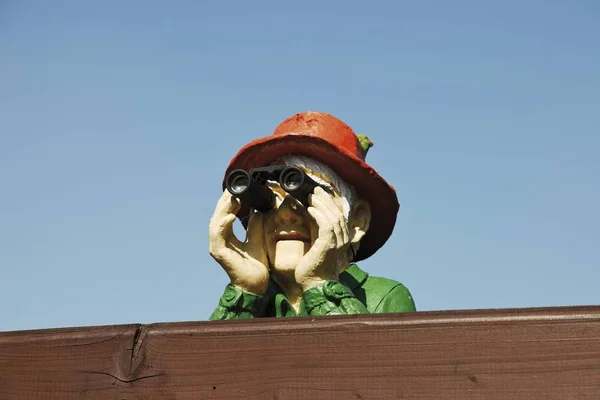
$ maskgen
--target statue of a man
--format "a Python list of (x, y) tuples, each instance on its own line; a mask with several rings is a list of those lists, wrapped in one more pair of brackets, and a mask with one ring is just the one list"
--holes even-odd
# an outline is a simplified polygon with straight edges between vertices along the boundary
[[(279, 125), (271, 136), (255, 140), (242, 148), (232, 160), (225, 174), (224, 190), (209, 224), (209, 252), (231, 279), (210, 320), (247, 318), (397, 312), (415, 311), (414, 302), (407, 288), (394, 280), (370, 276), (355, 263), (374, 254), (387, 240), (393, 231), (399, 206), (395, 190), (372, 168), (365, 162), (365, 155), (372, 144), (366, 136), (356, 135), (348, 125), (331, 115), (317, 112), (304, 112), (290, 117)], [(267, 188), (272, 203), (261, 211), (250, 207), (234, 190), (227, 190), (227, 179), (232, 171), (258, 169), (268, 170), (261, 189)], [(315, 184), (304, 199), (294, 195), (289, 186), (276, 175), (286, 166), (296, 166)], [(237, 216), (246, 229), (246, 238), (241, 242), (234, 234), (232, 226)]]

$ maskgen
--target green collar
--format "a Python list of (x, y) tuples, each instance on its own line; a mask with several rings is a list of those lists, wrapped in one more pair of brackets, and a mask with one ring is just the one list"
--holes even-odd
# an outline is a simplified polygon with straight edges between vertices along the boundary
[[(270, 314), (277, 317), (303, 315), (308, 315), (304, 301), (301, 302), (299, 310), (297, 314), (292, 308), (282, 290), (273, 279), (271, 279), (268, 292), (271, 299), (270, 303), (272, 308)], [(359, 268), (356, 264), (351, 264), (345, 271), (340, 274), (339, 280), (352, 291), (356, 290), (364, 284), (368, 277), (367, 273)]]
[[(351, 290), (354, 290), (362, 285), (366, 281), (368, 277), (368, 273), (359, 268), (357, 264), (352, 263), (346, 270), (339, 275), (339, 280), (346, 286)], [(278, 293), (283, 293), (283, 292), (272, 278), (270, 280), (269, 291), (271, 295)]]
[(357, 264), (352, 263), (345, 271), (340, 274), (339, 279), (343, 284), (353, 291), (360, 286), (366, 281), (368, 277), (368, 273), (360, 269)]

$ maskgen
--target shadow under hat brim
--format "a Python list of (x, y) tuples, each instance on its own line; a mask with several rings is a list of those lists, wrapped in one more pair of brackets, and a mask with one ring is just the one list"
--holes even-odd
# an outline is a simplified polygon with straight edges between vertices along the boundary
[[(354, 261), (359, 261), (368, 258), (384, 245), (391, 235), (395, 226), (399, 205), (395, 189), (390, 185), (370, 166), (354, 155), (334, 146), (327, 141), (319, 137), (303, 134), (290, 134), (271, 136), (255, 140), (242, 148), (233, 158), (225, 174), (223, 182), (223, 190), (227, 189), (225, 179), (229, 173), (236, 169), (248, 170), (254, 168), (265, 166), (285, 155), (292, 154), (308, 156), (329, 166), (336, 171), (343, 180), (354, 187), (359, 198), (366, 200), (371, 206), (371, 216), (370, 227), (362, 240)], [(237, 214), (245, 228), (249, 210), (247, 206), (243, 205)]]

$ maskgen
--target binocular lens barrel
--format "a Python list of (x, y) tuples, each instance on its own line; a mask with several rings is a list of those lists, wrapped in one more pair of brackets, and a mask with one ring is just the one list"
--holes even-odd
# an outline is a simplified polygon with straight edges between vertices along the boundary
[(234, 196), (238, 198), (250, 207), (260, 212), (266, 212), (273, 208), (275, 201), (275, 194), (265, 185), (255, 182), (249, 173), (243, 170), (234, 170), (228, 175), (226, 183), (227, 190)]
[(304, 173), (299, 169), (295, 167), (289, 167), (284, 170), (281, 174), (280, 179), (280, 184), (284, 190), (288, 192), (292, 192), (297, 190), (301, 188), (304, 182)]
[(297, 167), (291, 166), (284, 169), (281, 173), (279, 180), (280, 185), (284, 190), (292, 195), (306, 207), (309, 206), (308, 198), (318, 184), (312, 179), (302, 170)]
[(243, 171), (239, 171), (239, 173), (231, 176), (230, 181), (228, 184), (228, 188), (230, 188), (230, 192), (235, 195), (237, 194), (241, 194), (247, 189), (250, 184), (250, 179), (251, 179), (249, 175)]

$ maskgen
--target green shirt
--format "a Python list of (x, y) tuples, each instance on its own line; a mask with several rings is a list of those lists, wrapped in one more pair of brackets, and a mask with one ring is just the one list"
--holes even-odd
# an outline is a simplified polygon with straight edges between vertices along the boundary
[(285, 295), (272, 280), (266, 294), (260, 295), (246, 292), (231, 285), (227, 285), (217, 307), (211, 316), (209, 320), (223, 320), (268, 317), (285, 317), (354, 314), (398, 312), (412, 312), (416, 311), (413, 299), (408, 289), (399, 282), (389, 279), (370, 276), (353, 263), (347, 270), (340, 274), (339, 281), (328, 281), (324, 285), (310, 289), (304, 292), (302, 301), (297, 314)]

